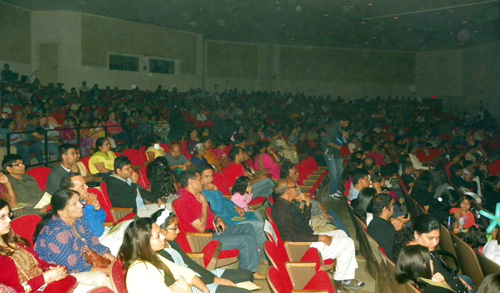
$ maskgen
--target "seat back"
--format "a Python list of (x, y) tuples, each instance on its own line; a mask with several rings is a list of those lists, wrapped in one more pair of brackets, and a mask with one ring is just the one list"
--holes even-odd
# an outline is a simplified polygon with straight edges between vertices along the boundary
[(282, 246), (281, 247), (272, 241), (267, 241), (264, 245), (264, 249), (267, 256), (272, 266), (276, 268), (281, 271), (286, 269), (285, 268), (285, 263), (289, 260), (285, 250), (284, 250)]
[(383, 258), (382, 253), (379, 248), (378, 244), (373, 238), (366, 234), (367, 239), (370, 246), (370, 250), (371, 254), (377, 265), (376, 279), (374, 278), (376, 282), (376, 287), (378, 290), (378, 292), (392, 292), (392, 288), (390, 283), (390, 279), (387, 273), (385, 258)]
[(135, 149), (126, 149), (122, 152), (124, 156), (126, 156), (131, 161), (131, 165), (134, 166), (143, 166), (145, 162), (141, 156), (139, 150)]
[(211, 233), (186, 233), (186, 237), (189, 244), (192, 250), (196, 252), (201, 252), (210, 241), (212, 241), (213, 234)]
[(469, 276), (472, 280), (474, 284), (480, 284), (484, 278), (484, 275), (481, 266), (477, 257), (473, 249), (466, 243), (455, 235), (451, 233), (452, 240), (454, 244), (458, 258), (461, 268), (462, 274)]
[(37, 215), (25, 215), (14, 219), (11, 223), (11, 227), (15, 234), (24, 238), (29, 242), (32, 247), (33, 245), (33, 238), (37, 225), (41, 222), (42, 218)]
[(101, 287), (97, 287), (87, 292), (90, 293), (115, 293), (110, 288), (103, 286), (99, 286)]
[(293, 290), (300, 290), (304, 288), (314, 276), (317, 272), (315, 263), (299, 262), (286, 262), (285, 267), (292, 283)]
[(399, 284), (396, 279), (395, 276), (395, 265), (385, 254), (381, 253), (381, 255), (383, 258), (386, 264), (386, 269), (387, 275), (391, 288), (392, 293), (399, 292), (405, 292), (406, 290), (405, 286), (403, 284)]
[(30, 175), (35, 178), (41, 190), (45, 191), (46, 189), (46, 185), (48, 177), (51, 171), (51, 168), (45, 167), (37, 167), (25, 172), (29, 175)]
[(80, 162), (82, 162), (84, 164), (88, 171), (89, 169), (89, 161), (91, 157), (92, 156), (87, 156), (82, 158), (81, 157)]
[(267, 272), (267, 280), (269, 284), (271, 291), (275, 293), (291, 292), (293, 289), (292, 283), (288, 275), (285, 271), (281, 272), (277, 269), (274, 267), (270, 267)]
[(409, 283), (405, 283), (404, 286), (405, 288), (407, 293), (422, 293), (422, 291), (421, 291), (414, 286)]
[(138, 184), (142, 187), (147, 190), (149, 188), (150, 184), (150, 183), (147, 177), (147, 167), (143, 166), (139, 171), (139, 173)]
[(117, 259), (111, 263), (110, 268), (110, 279), (115, 292), (118, 293), (128, 293), (125, 281), (125, 277), (120, 259)]
[[(89, 187), (88, 192), (96, 195), (101, 207), (106, 214), (107, 215), (106, 222), (114, 222), (113, 216), (111, 210), (111, 204), (108, 197), (107, 196), (107, 192), (105, 196), (104, 193), (99, 190), (95, 188), (90, 188)], [(102, 184), (104, 185), (105, 185), (104, 181)], [(102, 189), (102, 185), (101, 186), (101, 191)]]
[(139, 149), (139, 153), (143, 161), (146, 162), (148, 161), (148, 158), (146, 152), (146, 148), (147, 150), (146, 146), (141, 146)]
[(495, 274), (500, 272), (500, 265), (493, 261), (489, 259), (484, 255), (481, 253), (477, 251), (475, 251), (475, 253), (477, 257), (484, 275), (486, 276), (491, 274)]
[(450, 232), (445, 226), (441, 224), (440, 227), (440, 241), (439, 245), (441, 249), (451, 253), (452, 254), (456, 257), (457, 257), (457, 255), (454, 244), (453, 243)]

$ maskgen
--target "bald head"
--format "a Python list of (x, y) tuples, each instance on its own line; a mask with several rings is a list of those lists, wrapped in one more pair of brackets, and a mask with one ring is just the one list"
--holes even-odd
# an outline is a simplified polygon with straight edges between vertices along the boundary
[(276, 195), (286, 200), (291, 202), (292, 201), (299, 195), (298, 191), (298, 187), (294, 181), (288, 178), (284, 178), (286, 179), (281, 179), (277, 181), (276, 192), (275, 190)]

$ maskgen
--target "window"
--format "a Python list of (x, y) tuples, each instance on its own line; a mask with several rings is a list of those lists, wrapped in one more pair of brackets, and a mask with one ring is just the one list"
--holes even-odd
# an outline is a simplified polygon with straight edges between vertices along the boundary
[(116, 55), (110, 54), (109, 57), (109, 69), (111, 70), (132, 71), (139, 71), (139, 57), (128, 56), (120, 55)]
[(173, 74), (175, 74), (175, 61), (162, 60), (158, 59), (149, 59), (149, 71), (152, 73)]

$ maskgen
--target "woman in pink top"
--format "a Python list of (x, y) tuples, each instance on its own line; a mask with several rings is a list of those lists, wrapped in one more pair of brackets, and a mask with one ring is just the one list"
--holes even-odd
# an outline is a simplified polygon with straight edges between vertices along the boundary
[(112, 112), (109, 112), (107, 122), (105, 123), (107, 135), (112, 137), (116, 142), (123, 141), (125, 141), (128, 147), (131, 147), (133, 144), (133, 139), (130, 134), (124, 131), (120, 124), (116, 119), (116, 113)]
[(231, 188), (232, 196), (231, 200), (239, 207), (245, 210), (245, 211), (249, 211), (248, 205), (249, 203), (252, 199), (252, 188), (250, 184), (250, 180), (249, 177), (243, 176), (239, 177), (238, 177), (232, 189)]
[(280, 177), (280, 173), (281, 165), (276, 162), (281, 162), (281, 159), (270, 145), (269, 141), (264, 141), (256, 143), (255, 150), (260, 152), (254, 157), (254, 165), (256, 170), (262, 172), (271, 174), (273, 180), (278, 180)]

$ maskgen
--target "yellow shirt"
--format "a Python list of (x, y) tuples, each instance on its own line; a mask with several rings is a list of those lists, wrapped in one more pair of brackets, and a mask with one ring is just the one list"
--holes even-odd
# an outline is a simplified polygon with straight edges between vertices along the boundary
[(151, 146), (147, 148), (145, 152), (146, 152), (146, 157), (148, 158), (147, 154), (148, 152), (152, 152), (155, 154), (155, 158), (154, 156), (155, 160), (157, 157), (164, 156), (166, 155), (166, 153), (162, 147), (158, 148), (160, 149), (155, 149), (154, 146)]
[(114, 170), (114, 161), (116, 157), (116, 156), (113, 151), (108, 151), (107, 155), (101, 152), (96, 152), (89, 160), (89, 169), (90, 173), (94, 175), (100, 173), (95, 166), (96, 163), (104, 163), (104, 167), (109, 170)]

